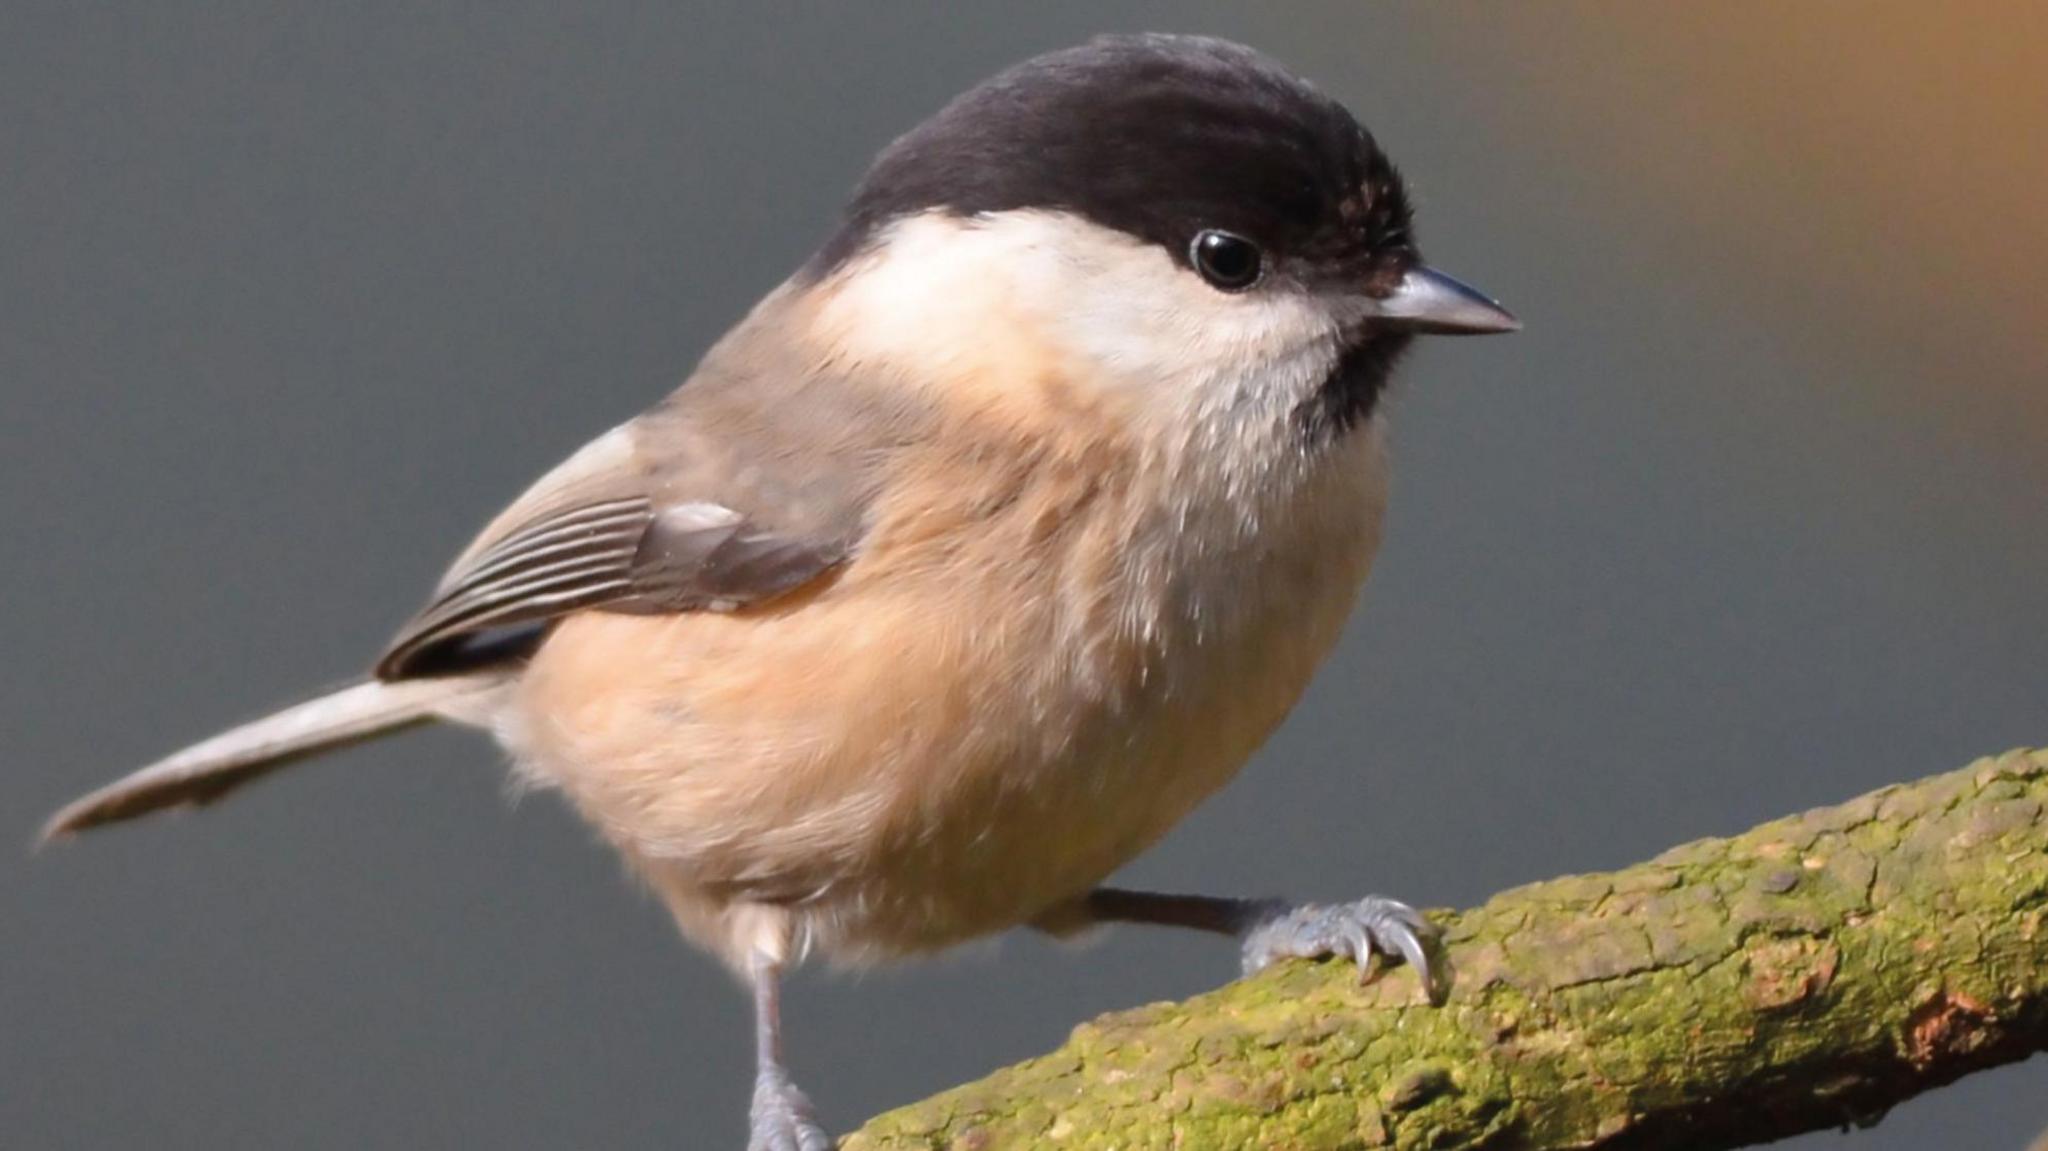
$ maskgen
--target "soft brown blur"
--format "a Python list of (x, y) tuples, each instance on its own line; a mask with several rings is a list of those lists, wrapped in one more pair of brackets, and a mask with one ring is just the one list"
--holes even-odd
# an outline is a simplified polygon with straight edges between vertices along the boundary
[[(1923, 368), (1941, 373), (1952, 410), (1919, 414), (2048, 435), (2048, 6), (2024, 2), (1946, 4), (1746, 1), (1734, 4), (1499, 5), (1487, 20), (1459, 20), (1458, 34), (1486, 41), (1505, 81), (1485, 95), (1517, 132), (1621, 169), (1643, 203), (1630, 210), (1672, 230), (1672, 241), (1709, 260), (1746, 255), (1712, 270), (1796, 327), (1803, 323), (1854, 323), (1878, 338), (1898, 338)], [(2018, 370), (1994, 375), (1970, 370), (1980, 357)], [(1739, 245), (1720, 242), (1732, 218), (1745, 230)]]

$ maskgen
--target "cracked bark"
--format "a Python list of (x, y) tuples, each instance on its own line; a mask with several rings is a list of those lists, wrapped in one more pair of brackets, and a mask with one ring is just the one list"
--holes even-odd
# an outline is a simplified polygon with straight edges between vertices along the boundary
[(1293, 962), (1194, 999), (1110, 1015), (1079, 1027), (1062, 1049), (874, 1120), (843, 1143), (845, 1151), (1026, 1148), (1357, 1149), (1735, 1148), (1825, 1127), (1873, 1122), (1894, 1104), (1980, 1069), (2025, 1058), (2048, 1043), (2048, 751), (2018, 752), (1766, 825), (1739, 836), (1687, 844), (1625, 871), (1542, 882), (1500, 894), (1478, 909), (1439, 913), (1457, 983), (1445, 1008), (1427, 1007), (1411, 972), (1396, 968), (1363, 987), (1345, 964)]

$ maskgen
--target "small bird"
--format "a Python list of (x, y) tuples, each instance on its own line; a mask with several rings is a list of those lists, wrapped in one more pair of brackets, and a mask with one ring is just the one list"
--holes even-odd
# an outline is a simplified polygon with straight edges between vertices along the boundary
[(680, 389), (551, 470), (481, 532), (362, 681), (204, 741), (72, 803), (47, 824), (50, 838), (176, 806), (206, 804), (299, 758), (433, 720), (482, 727), (510, 751), (522, 781), (561, 792), (665, 902), (685, 936), (729, 964), (753, 993), (758, 1041), (750, 1148), (813, 1151), (832, 1146), (783, 1063), (778, 1002), (783, 973), (809, 953), (856, 965), (925, 953), (1023, 924), (1061, 935), (1116, 921), (1180, 926), (1238, 937), (1247, 971), (1290, 956), (1405, 960), (1434, 1001), (1444, 993), (1424, 917), (1384, 897), (1328, 906), (1127, 891), (1099, 885), (1234, 775), (1296, 702), (1351, 611), (1379, 544), (1386, 493), (1382, 393), (1414, 335), (1511, 332), (1520, 324), (1490, 299), (1420, 262), (1402, 178), (1344, 107), (1255, 50), (1213, 38), (1113, 35), (1021, 63), (969, 91), (879, 153), (823, 247), (711, 348)]

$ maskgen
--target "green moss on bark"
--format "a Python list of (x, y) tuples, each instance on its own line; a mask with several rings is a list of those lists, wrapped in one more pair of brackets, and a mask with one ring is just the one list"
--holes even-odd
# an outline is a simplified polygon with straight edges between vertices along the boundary
[(1561, 879), (1510, 890), (1472, 911), (1439, 913), (1457, 983), (1446, 1007), (1427, 1007), (1411, 972), (1398, 968), (1362, 987), (1346, 964), (1293, 962), (1192, 1000), (1113, 1014), (1080, 1026), (1062, 1049), (874, 1120), (844, 1142), (845, 1151), (994, 1151), (1005, 1148), (1142, 1149), (1487, 1149), (1740, 1147), (1815, 1128), (1873, 1121), (1893, 1104), (1978, 1069), (2023, 1058), (2048, 1043), (2048, 751), (2018, 752), (1766, 825), (1735, 838), (1697, 841), (1623, 872)]

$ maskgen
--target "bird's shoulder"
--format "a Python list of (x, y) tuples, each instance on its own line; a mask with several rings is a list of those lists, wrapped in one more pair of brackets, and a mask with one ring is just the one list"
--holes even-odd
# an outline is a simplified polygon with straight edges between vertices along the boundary
[(377, 667), (385, 679), (434, 674), (523, 655), (551, 621), (571, 612), (593, 610), (644, 613), (733, 609), (788, 593), (843, 563), (859, 543), (886, 444), (906, 436), (911, 417), (901, 406), (880, 398), (854, 374), (835, 369), (782, 323), (773, 297), (713, 348), (686, 382), (655, 407), (599, 436), (544, 475), (487, 524), (451, 564), (427, 603), (388, 645)]

